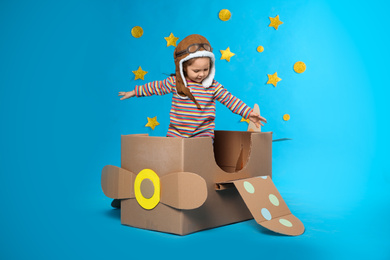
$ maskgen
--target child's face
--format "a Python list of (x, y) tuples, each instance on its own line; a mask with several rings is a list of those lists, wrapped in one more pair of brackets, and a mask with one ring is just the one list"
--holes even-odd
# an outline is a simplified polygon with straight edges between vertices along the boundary
[(186, 79), (198, 83), (200, 83), (209, 75), (210, 71), (210, 59), (206, 57), (201, 57), (203, 58), (195, 58), (191, 65), (188, 65), (186, 69)]

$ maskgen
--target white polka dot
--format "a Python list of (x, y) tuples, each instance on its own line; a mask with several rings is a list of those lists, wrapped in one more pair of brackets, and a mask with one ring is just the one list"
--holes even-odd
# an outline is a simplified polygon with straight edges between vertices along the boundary
[(273, 194), (269, 194), (269, 199), (271, 203), (275, 206), (279, 206), (279, 201), (277, 197)]
[(264, 208), (262, 208), (261, 211), (262, 216), (267, 220), (271, 220), (272, 218), (271, 214), (268, 209)]
[(244, 184), (244, 187), (248, 193), (254, 193), (255, 191), (255, 189), (251, 183), (247, 181), (244, 181), (243, 186)]
[(283, 225), (287, 227), (292, 227), (293, 225), (291, 222), (285, 219), (279, 219), (279, 222)]
[(267, 179), (267, 176), (259, 176), (263, 179)]

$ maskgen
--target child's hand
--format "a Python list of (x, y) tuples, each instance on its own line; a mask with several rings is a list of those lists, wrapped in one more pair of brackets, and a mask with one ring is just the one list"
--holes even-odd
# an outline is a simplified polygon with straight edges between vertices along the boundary
[(256, 126), (258, 128), (261, 126), (259, 125), (263, 126), (265, 125), (261, 122), (263, 122), (267, 123), (267, 120), (263, 117), (256, 113), (252, 111), (251, 112), (249, 115), (249, 120), (253, 122)]
[(124, 92), (119, 92), (118, 96), (123, 96), (123, 97), (119, 99), (122, 100), (130, 98), (135, 96), (135, 91), (133, 90), (134, 91)]

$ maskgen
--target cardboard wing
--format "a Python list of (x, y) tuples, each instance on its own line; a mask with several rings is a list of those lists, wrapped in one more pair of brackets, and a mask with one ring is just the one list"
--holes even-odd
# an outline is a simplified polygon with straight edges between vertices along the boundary
[(205, 180), (200, 176), (196, 174), (188, 172), (179, 172), (173, 173), (160, 177), (149, 169), (144, 169), (137, 175), (125, 169), (110, 165), (103, 167), (101, 181), (102, 189), (106, 196), (115, 199), (136, 199), (139, 205), (145, 209), (150, 210), (157, 206), (160, 202), (174, 208), (188, 210), (197, 208), (203, 205), (207, 198), (207, 189)]
[[(247, 131), (252, 132), (261, 132), (261, 126), (257, 127), (251, 120), (248, 125), (248, 127)], [(254, 112), (260, 115), (260, 109), (258, 105), (259, 104), (254, 104), (253, 111)]]
[(234, 186), (239, 192), (244, 201), (257, 223), (266, 228), (275, 232), (287, 235), (295, 236), (303, 234), (305, 228), (301, 221), (291, 213), (289, 209), (269, 176), (259, 176), (250, 178), (231, 181), (230, 182), (218, 183), (216, 186), (217, 190), (221, 190), (230, 188)]

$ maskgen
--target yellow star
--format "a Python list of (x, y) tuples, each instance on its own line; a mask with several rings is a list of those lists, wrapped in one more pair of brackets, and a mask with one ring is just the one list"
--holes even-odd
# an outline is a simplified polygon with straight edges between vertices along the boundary
[(135, 80), (140, 79), (144, 80), (144, 76), (148, 73), (147, 71), (143, 71), (140, 65), (138, 69), (139, 70), (133, 71), (132, 71), (135, 75)]
[(220, 51), (222, 54), (221, 60), (225, 59), (226, 60), (229, 62), (230, 62), (230, 58), (235, 55), (235, 54), (230, 51), (230, 47), (229, 47), (225, 50), (220, 50)]
[(274, 86), (275, 88), (277, 84), (277, 83), (282, 80), (282, 79), (277, 76), (277, 72), (276, 71), (273, 75), (269, 74), (267, 74), (268, 76), (268, 80), (267, 84), (273, 84)]
[(164, 37), (167, 42), (167, 47), (171, 46), (175, 46), (176, 48), (176, 42), (179, 38), (174, 36), (172, 32), (169, 37)]
[(251, 120), (247, 119), (241, 118), (241, 121), (239, 122), (247, 122), (249, 125), (250, 121)]
[(269, 27), (274, 27), (275, 29), (276, 30), (277, 30), (279, 25), (283, 24), (284, 23), (279, 20), (279, 15), (277, 15), (277, 16), (273, 18), (271, 17), (269, 17), (270, 21), (271, 21), (269, 25)]
[(144, 126), (146, 127), (150, 127), (154, 130), (155, 127), (159, 125), (159, 123), (157, 121), (157, 116), (153, 117), (155, 118), (151, 118), (147, 117), (148, 123)]

